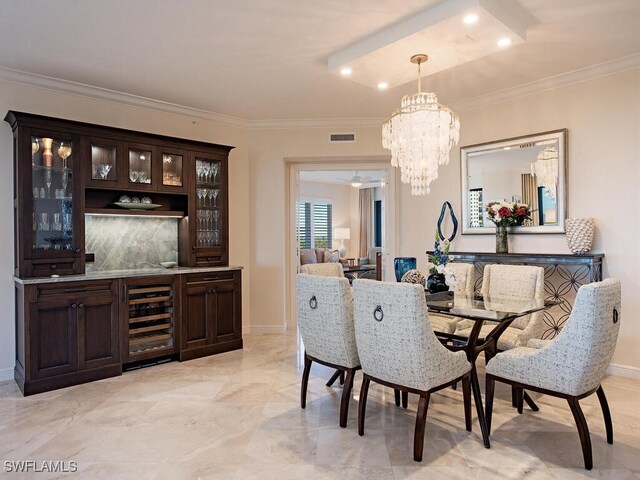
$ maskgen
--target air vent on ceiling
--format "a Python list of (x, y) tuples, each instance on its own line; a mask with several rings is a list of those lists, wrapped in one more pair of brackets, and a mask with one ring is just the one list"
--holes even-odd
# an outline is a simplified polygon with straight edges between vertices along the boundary
[(333, 133), (335, 134), (330, 134), (329, 141), (331, 143), (346, 142), (350, 142), (352, 143), (356, 141), (355, 138), (355, 133)]

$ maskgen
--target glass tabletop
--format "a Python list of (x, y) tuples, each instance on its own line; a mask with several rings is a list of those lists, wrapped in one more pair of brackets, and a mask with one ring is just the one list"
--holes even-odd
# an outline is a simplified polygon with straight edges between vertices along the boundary
[(427, 307), (429, 312), (475, 320), (490, 320), (498, 322), (509, 320), (549, 308), (561, 302), (557, 300), (543, 300), (517, 299), (509, 297), (485, 297), (460, 294), (452, 292), (441, 292), (433, 294), (426, 294)]

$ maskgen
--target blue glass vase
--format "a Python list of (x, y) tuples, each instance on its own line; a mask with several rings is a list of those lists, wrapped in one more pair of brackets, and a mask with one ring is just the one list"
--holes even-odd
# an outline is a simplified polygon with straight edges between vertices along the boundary
[(394, 260), (394, 267), (396, 279), (399, 283), (404, 275), (408, 270), (416, 269), (416, 257), (396, 257)]

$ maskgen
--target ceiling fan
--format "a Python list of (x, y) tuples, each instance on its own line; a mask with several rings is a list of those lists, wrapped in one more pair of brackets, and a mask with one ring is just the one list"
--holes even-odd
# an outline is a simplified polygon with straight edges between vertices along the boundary
[(357, 170), (354, 176), (349, 180), (341, 180), (346, 183), (350, 183), (352, 187), (357, 188), (358, 188), (364, 184), (367, 184), (373, 182), (374, 180), (373, 178), (365, 176), (364, 177), (359, 175)]

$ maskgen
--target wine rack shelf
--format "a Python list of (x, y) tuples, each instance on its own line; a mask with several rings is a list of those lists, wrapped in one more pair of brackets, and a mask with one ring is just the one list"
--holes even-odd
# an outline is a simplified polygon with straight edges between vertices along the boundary
[(173, 350), (175, 343), (175, 316), (174, 295), (172, 285), (137, 285), (128, 290), (129, 332), (128, 344), (130, 356), (146, 353), (153, 350)]

